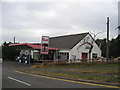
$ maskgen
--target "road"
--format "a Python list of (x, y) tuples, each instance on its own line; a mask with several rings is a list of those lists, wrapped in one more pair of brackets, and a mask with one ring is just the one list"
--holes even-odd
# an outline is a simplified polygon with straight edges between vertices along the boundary
[(71, 82), (63, 80), (59, 80), (50, 78), (48, 78), (37, 76), (30, 75), (16, 72), (13, 70), (17, 69), (21, 69), (21, 70), (30, 68), (31, 65), (27, 65), (16, 62), (6, 61), (7, 62), (3, 62), (3, 68), (2, 66), (3, 71), (2, 84), (2, 88), (108, 88), (106, 87), (94, 85), (92, 85), (80, 83)]

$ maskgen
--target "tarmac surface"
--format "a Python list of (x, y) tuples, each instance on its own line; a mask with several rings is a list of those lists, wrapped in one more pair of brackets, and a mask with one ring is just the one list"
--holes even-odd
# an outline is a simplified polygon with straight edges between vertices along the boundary
[(38, 76), (27, 74), (26, 74), (15, 72), (15, 70), (20, 69), (18, 70), (23, 70), (28, 69), (32, 66), (30, 65), (23, 64), (16, 62), (7, 61), (3, 62), (3, 71), (2, 76), (3, 74), (2, 81), (2, 88), (108, 88), (106, 87), (94, 85), (85, 84), (81, 83), (70, 82), (63, 80), (49, 78)]

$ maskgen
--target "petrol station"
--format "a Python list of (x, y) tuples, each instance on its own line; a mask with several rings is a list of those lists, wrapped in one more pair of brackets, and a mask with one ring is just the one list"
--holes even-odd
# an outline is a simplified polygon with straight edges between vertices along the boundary
[(97, 59), (97, 58), (101, 57), (101, 50), (96, 43), (92, 36), (87, 32), (87, 33), (74, 34), (61, 36), (53, 37), (46, 36), (42, 36), (41, 43), (33, 43), (35, 44), (29, 43), (22, 43), (12, 44), (8, 45), (11, 47), (15, 47), (18, 50), (20, 50), (20, 55), (18, 57), (18, 61), (20, 62), (27, 63), (29, 64), (33, 62), (38, 63), (46, 61), (50, 62), (59, 61), (76, 62), (87, 61), (92, 62), (93, 59)]
[(47, 36), (42, 36), (42, 41), (41, 39), (42, 43), (40, 44), (35, 44), (25, 43), (11, 44), (8, 46), (13, 47), (17, 50), (20, 50), (20, 54), (17, 58), (17, 61), (21, 63), (25, 63), (29, 64), (34, 62), (35, 63), (39, 63), (45, 61), (51, 61), (52, 63), (53, 60), (57, 60), (57, 56), (58, 48), (49, 47), (49, 37)]

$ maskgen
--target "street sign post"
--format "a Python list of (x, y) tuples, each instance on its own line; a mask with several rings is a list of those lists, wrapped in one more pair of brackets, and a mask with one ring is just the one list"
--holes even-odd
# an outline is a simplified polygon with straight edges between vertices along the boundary
[(48, 54), (49, 52), (49, 47), (48, 49), (49, 45), (49, 36), (42, 36), (41, 45), (41, 54)]

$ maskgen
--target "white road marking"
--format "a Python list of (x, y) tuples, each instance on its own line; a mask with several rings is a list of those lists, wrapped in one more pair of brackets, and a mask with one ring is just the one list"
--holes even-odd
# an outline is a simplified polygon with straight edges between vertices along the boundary
[(9, 79), (19, 82), (28, 86), (30, 86), (32, 85), (25, 82), (19, 80), (11, 77), (8, 77)]

